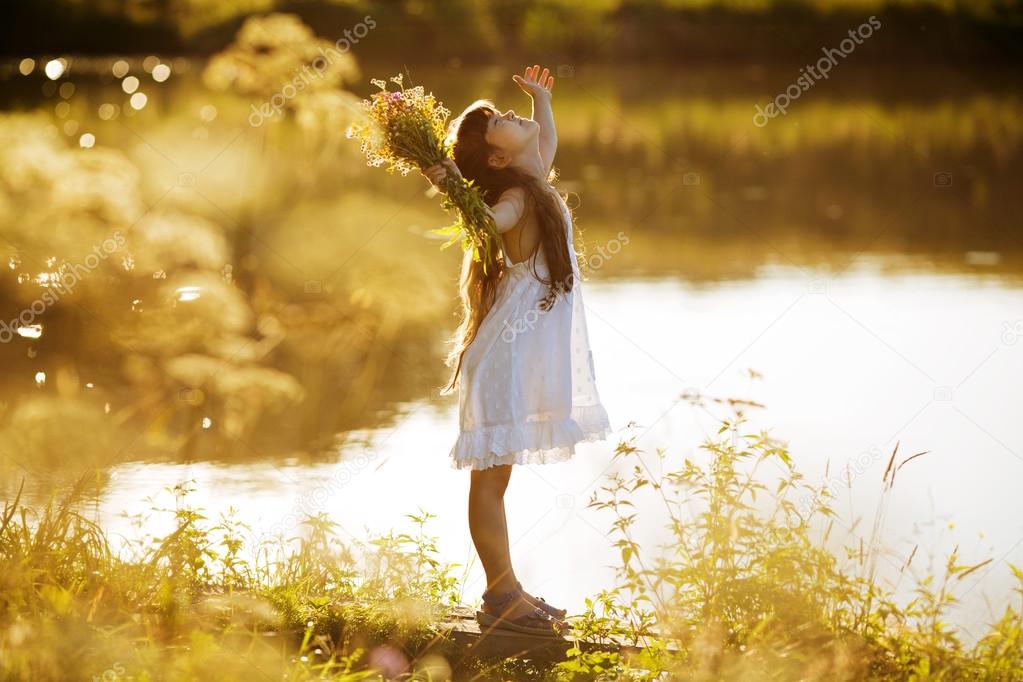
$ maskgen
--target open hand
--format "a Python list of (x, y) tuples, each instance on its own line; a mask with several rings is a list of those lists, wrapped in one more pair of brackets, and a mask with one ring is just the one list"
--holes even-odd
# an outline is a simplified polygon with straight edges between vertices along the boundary
[(524, 76), (514, 75), (513, 79), (520, 87), (525, 92), (534, 98), (539, 97), (550, 97), (552, 88), (554, 83), (554, 77), (550, 74), (550, 70), (546, 67), (540, 74), (540, 65), (525, 68)]

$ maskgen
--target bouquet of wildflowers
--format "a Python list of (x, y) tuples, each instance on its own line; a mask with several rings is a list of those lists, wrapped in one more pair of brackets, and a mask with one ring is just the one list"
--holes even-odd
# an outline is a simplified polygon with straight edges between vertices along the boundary
[[(385, 166), (388, 171), (407, 175), (411, 170), (427, 168), (451, 157), (450, 145), (446, 140), (446, 125), (450, 112), (431, 94), (425, 93), (422, 86), (405, 88), (400, 74), (390, 79), (401, 88), (395, 91), (387, 91), (387, 82), (377, 79), (370, 81), (381, 89), (362, 104), (367, 116), (367, 123), (350, 127), (347, 136), (358, 140), (370, 166)], [(475, 260), (482, 261), (485, 269), (494, 262), (499, 242), (497, 230), (481, 193), (469, 180), (449, 174), (444, 179), (446, 195), (444, 209), (458, 213), (455, 224), (432, 231), (450, 238), (442, 247), (443, 249), (461, 240), (463, 251), (471, 250)]]

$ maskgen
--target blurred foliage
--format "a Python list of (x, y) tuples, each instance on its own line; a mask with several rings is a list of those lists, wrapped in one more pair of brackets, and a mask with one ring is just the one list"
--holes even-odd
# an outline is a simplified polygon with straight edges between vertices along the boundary
[[(299, 400), (303, 394), (293, 377), (258, 364), (281, 339), (265, 319), (257, 330), (256, 315), (245, 293), (231, 283), (231, 256), (224, 236), (213, 223), (200, 217), (143, 206), (138, 169), (119, 152), (106, 149), (70, 149), (30, 118), (4, 121), (3, 164), (12, 171), (3, 177), (3, 230), (11, 275), (20, 275), (5, 297), (16, 309), (31, 309), (45, 293), (73, 284), (62, 302), (81, 315), (58, 332), (76, 338), (84, 325), (97, 321), (124, 356), (123, 378), (140, 390), (161, 390), (172, 407), (177, 391), (194, 389), (201, 405), (207, 398), (221, 402), (208, 416), (222, 421), (227, 435), (242, 438), (265, 411), (280, 402)], [(14, 419), (10, 443), (39, 432)], [(89, 255), (97, 250), (104, 255), (100, 268), (88, 269)], [(21, 451), (48, 451), (47, 444), (38, 443)], [(52, 417), (60, 422), (64, 417), (59, 411)], [(32, 164), (19, 161), (31, 156)], [(117, 247), (107, 251), (106, 242)]]
[[(0, 385), (0, 426), (9, 458), (20, 465), (45, 469), (65, 459), (63, 434), (72, 422), (97, 436), (82, 447), (76, 468), (141, 456), (188, 456), (198, 448), (207, 457), (251, 457), (309, 447), (314, 453), (332, 450), (337, 434), (364, 422), (374, 402), (394, 401), (394, 391), (423, 391), (440, 384), (439, 372), (406, 370), (417, 356), (431, 355), (447, 297), (442, 260), (424, 261), (397, 279), (408, 239), (398, 230), (371, 240), (362, 228), (383, 210), (402, 210), (402, 205), (343, 190), (352, 163), (340, 152), (349, 118), (345, 105), (358, 99), (340, 88), (359, 73), (351, 54), (332, 53), (306, 88), (256, 127), (249, 119), (253, 107), (291, 83), (306, 59), (315, 60), (325, 45), (294, 17), (275, 15), (248, 21), (235, 44), (213, 59), (203, 75), (211, 87), (172, 91), (169, 99), (154, 85), (143, 85), (141, 105), (126, 88), (82, 87), (74, 96), (62, 88), (58, 113), (9, 113), (0, 118), (0, 297), (4, 312), (3, 363), (12, 370)], [(114, 66), (147, 79), (159, 64), (120, 61)], [(266, 27), (289, 38), (269, 46), (261, 41)], [(383, 254), (395, 264), (383, 272), (366, 257)], [(415, 287), (398, 305), (380, 305), (408, 286)], [(162, 67), (187, 73), (188, 63), (167, 61)], [(166, 106), (177, 114), (167, 119), (148, 113)], [(394, 349), (398, 337), (427, 342)], [(80, 144), (73, 146), (64, 138), (73, 131)], [(70, 69), (87, 66), (67, 59)]]
[(317, 37), (296, 15), (272, 14), (264, 17), (249, 17), (239, 30), (233, 43), (211, 59), (205, 71), (204, 78), (207, 85), (215, 89), (232, 91), (240, 95), (265, 99), (277, 94), (299, 74), (311, 65), (315, 65), (314, 77), (306, 77), (295, 96), (300, 104), (305, 98), (332, 94), (331, 106), (346, 101), (338, 88), (355, 81), (358, 75), (355, 59), (349, 54), (337, 50), (332, 42)]

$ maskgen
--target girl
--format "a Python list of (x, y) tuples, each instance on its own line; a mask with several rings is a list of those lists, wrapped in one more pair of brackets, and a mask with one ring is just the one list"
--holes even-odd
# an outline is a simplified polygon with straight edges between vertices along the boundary
[(572, 238), (572, 217), (565, 201), (549, 183), (557, 142), (551, 105), (552, 76), (537, 65), (512, 78), (532, 98), (532, 119), (521, 118), (510, 110), (501, 114), (488, 100), (476, 101), (451, 123), (454, 159), (422, 171), (439, 190), (447, 173), (462, 174), (482, 190), (503, 243), (500, 261), (486, 271), (467, 254), (463, 264), (460, 287), (464, 313), (449, 360), (454, 369), (445, 393), (458, 389), (460, 433), (452, 449), (453, 467), (470, 469), (469, 518), (470, 533), (486, 574), (487, 588), (477, 618), (485, 628), (499, 628), (534, 634), (555, 635), (565, 627), (565, 612), (524, 591), (512, 569), (503, 498), (514, 464), (557, 462), (573, 456), (576, 442), (604, 439), (611, 429), (597, 393)]

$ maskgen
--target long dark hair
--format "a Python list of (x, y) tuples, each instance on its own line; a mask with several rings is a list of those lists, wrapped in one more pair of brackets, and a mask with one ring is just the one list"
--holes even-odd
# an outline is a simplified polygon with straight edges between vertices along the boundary
[[(495, 168), (489, 165), (488, 159), (497, 149), (485, 140), (489, 119), (499, 113), (490, 100), (477, 100), (450, 124), (449, 136), (453, 141), (454, 161), (462, 175), (482, 190), (487, 203), (493, 206), (505, 191), (514, 187), (524, 188), (527, 197), (524, 216), (535, 215), (540, 231), (540, 244), (547, 262), (549, 277), (541, 277), (532, 261), (533, 274), (548, 287), (548, 293), (539, 304), (545, 311), (553, 305), (558, 294), (570, 292), (573, 282), (572, 253), (568, 250), (566, 230), (570, 229), (554, 196), (540, 180), (514, 167)], [(472, 259), (469, 251), (463, 259), (459, 288), (462, 306), (462, 320), (456, 332), (447, 363), (454, 369), (443, 393), (450, 393), (457, 385), (465, 351), (475, 338), (480, 325), (493, 304), (498, 284), (505, 275), (505, 264), (502, 258), (484, 272), (483, 264)]]

